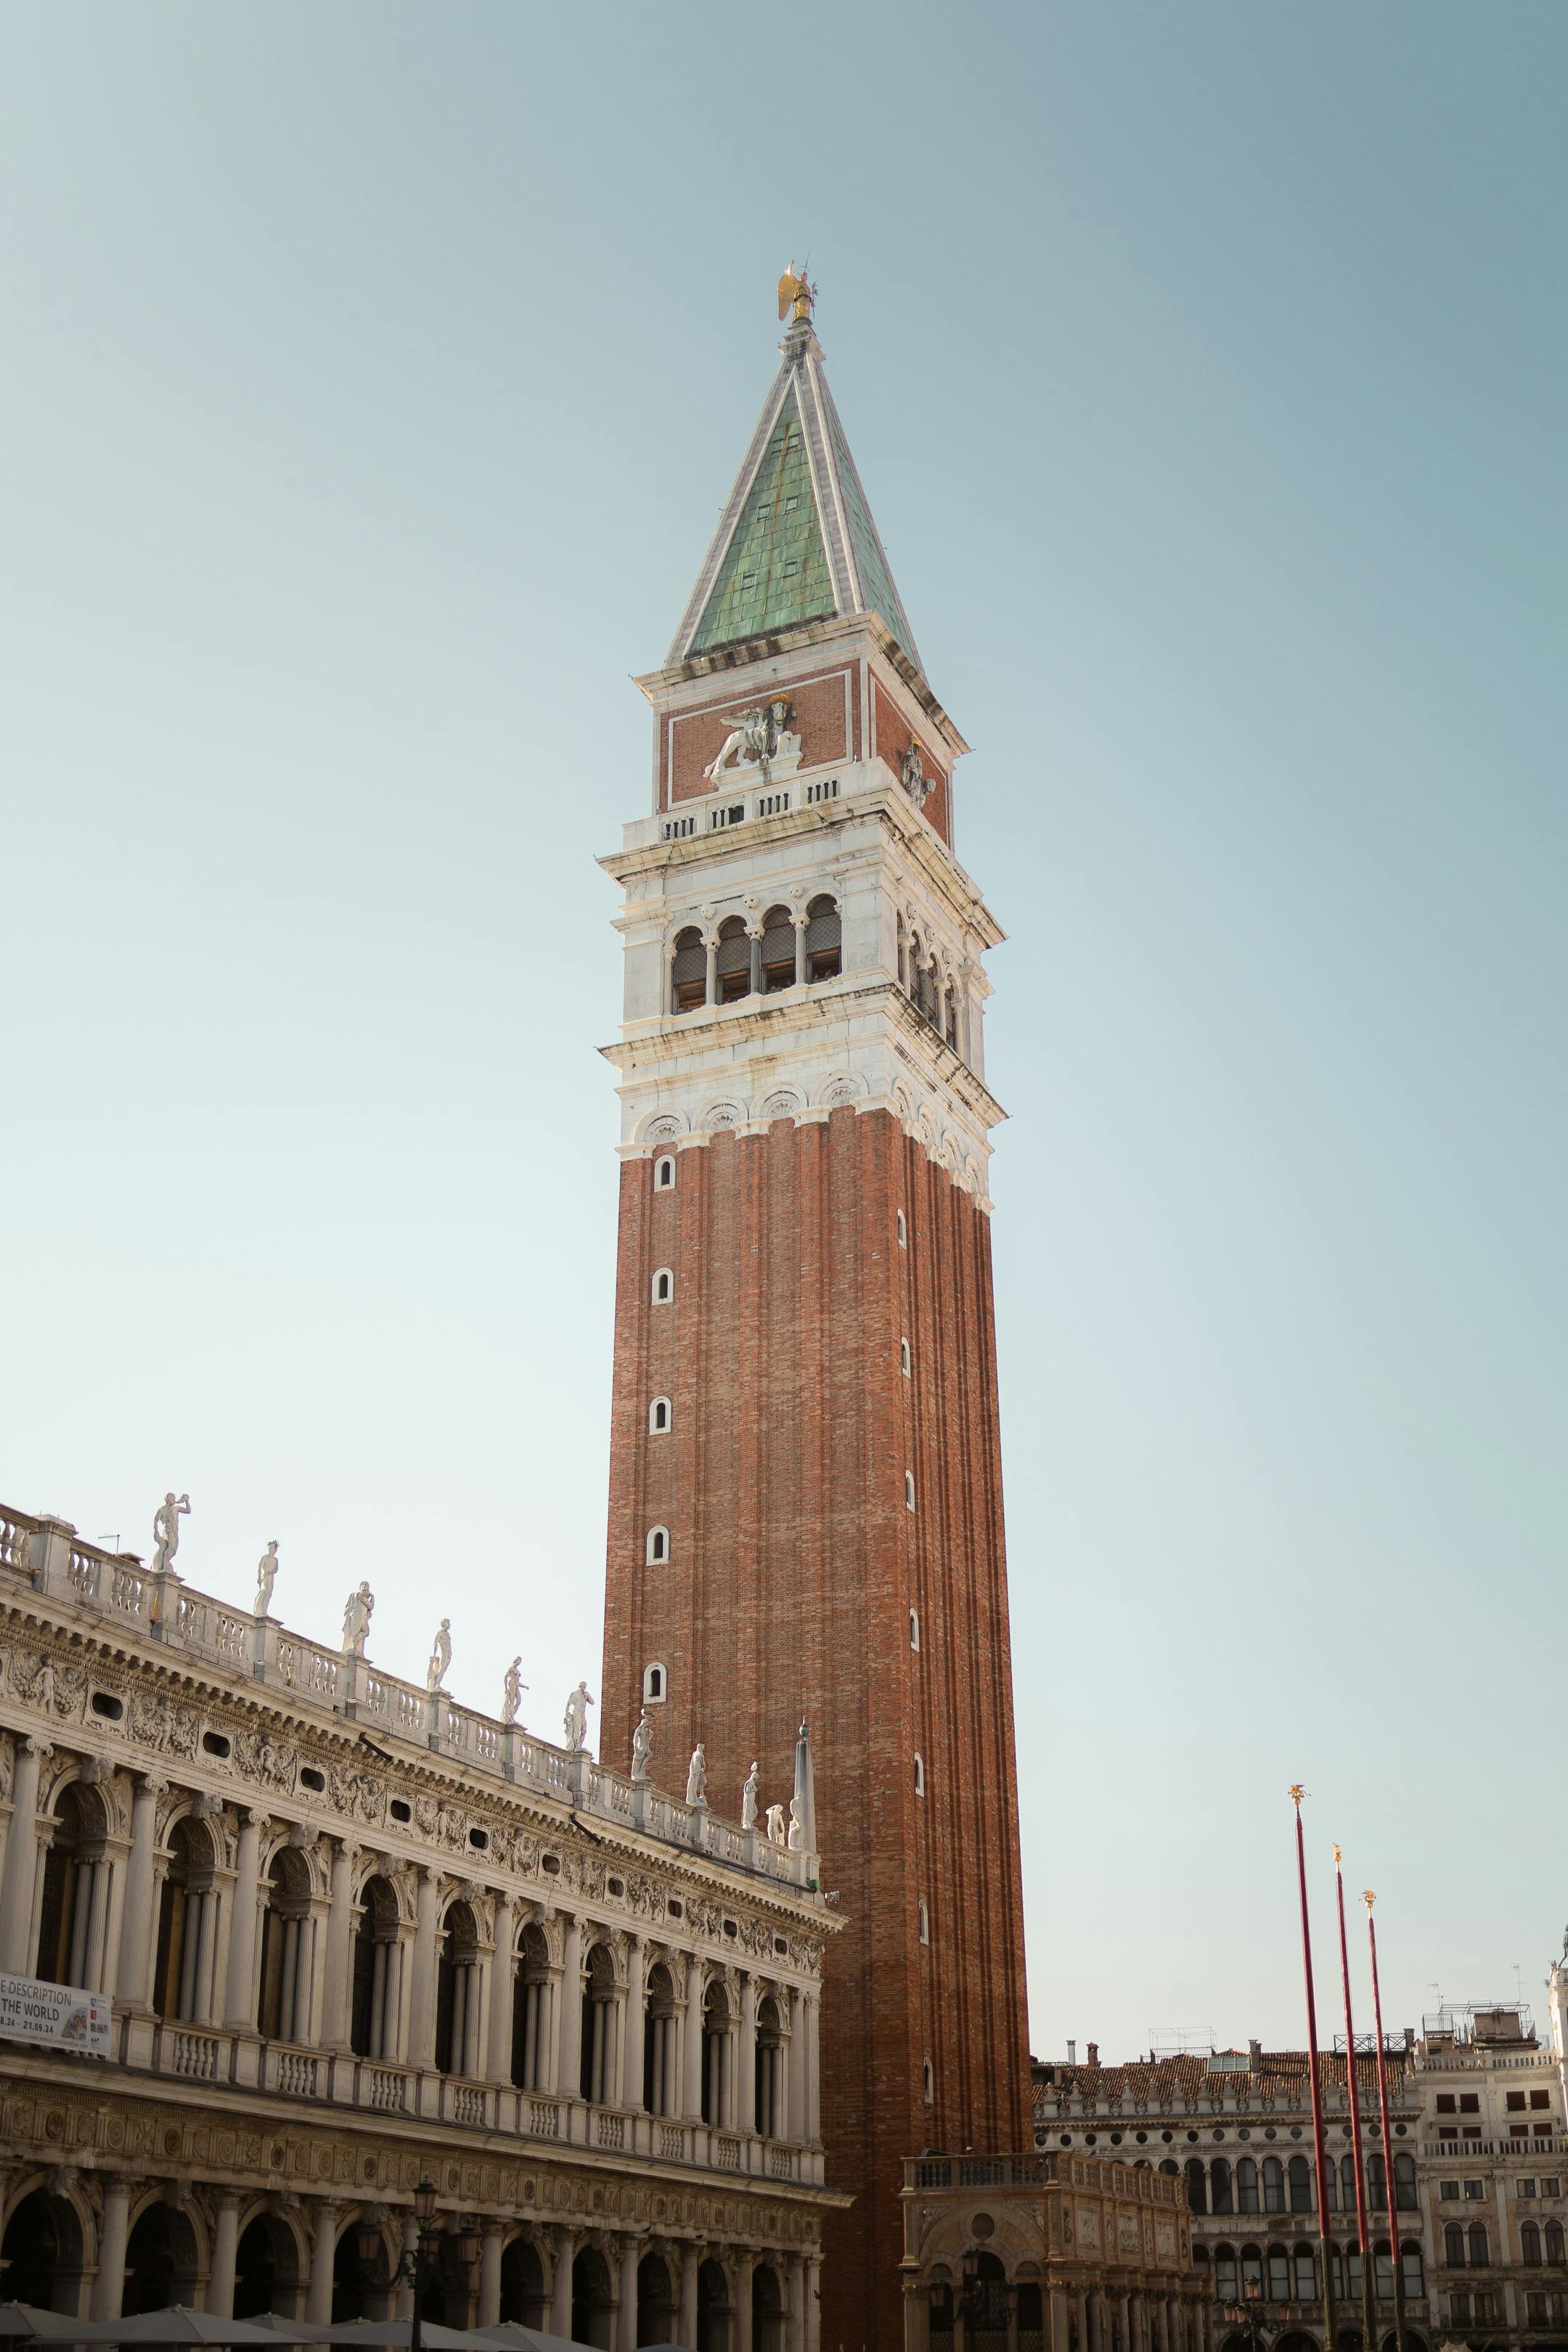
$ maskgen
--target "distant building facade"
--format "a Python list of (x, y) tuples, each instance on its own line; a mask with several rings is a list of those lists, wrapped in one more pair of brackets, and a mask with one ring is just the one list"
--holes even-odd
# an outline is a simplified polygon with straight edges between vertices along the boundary
[[(0, 2040), (0, 2242), (7, 2297), (104, 2318), (183, 2302), (226, 2316), (268, 2311), (319, 2321), (407, 2313), (409, 2291), (386, 2284), (414, 2234), (413, 2189), (427, 2171), (447, 2235), (424, 2310), (458, 2326), (510, 2317), (617, 2352), (670, 2338), (706, 2352), (815, 2352), (824, 2214), (845, 2200), (823, 2188), (817, 2050), (822, 1958), (836, 1921), (806, 1883), (808, 1859), (564, 1748), (383, 1673), (350, 1644), (338, 1653), (81, 1538), (63, 1521), (0, 1511), (0, 1970), (110, 1996), (110, 2052)], [(479, 2237), (477, 2266), (459, 2259), (459, 2237)]]

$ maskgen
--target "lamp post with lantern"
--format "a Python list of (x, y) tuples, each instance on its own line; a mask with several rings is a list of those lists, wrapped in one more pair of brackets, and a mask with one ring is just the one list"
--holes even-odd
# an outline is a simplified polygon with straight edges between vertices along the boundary
[(1285, 2307), (1266, 2303), (1260, 2280), (1243, 2281), (1242, 2300), (1220, 2304), (1221, 2316), (1229, 2324), (1245, 2331), (1250, 2352), (1268, 2352), (1269, 2339), (1265, 2331), (1265, 2315), (1276, 2331), (1286, 2323), (1289, 2315)]
[[(422, 2352), (421, 2294), (430, 2274), (440, 2271), (440, 2247), (447, 2233), (435, 2225), (437, 2191), (427, 2175), (420, 2179), (414, 2192), (416, 2243), (406, 2248), (385, 2283), (389, 2290), (408, 2284), (414, 2288), (409, 2352)], [(464, 2221), (457, 2233), (457, 2251), (471, 2282), (481, 2254), (480, 2232), (471, 2221)], [(381, 2231), (373, 2226), (362, 2225), (358, 2231), (358, 2252), (367, 2265), (374, 2262), (384, 2247)]]

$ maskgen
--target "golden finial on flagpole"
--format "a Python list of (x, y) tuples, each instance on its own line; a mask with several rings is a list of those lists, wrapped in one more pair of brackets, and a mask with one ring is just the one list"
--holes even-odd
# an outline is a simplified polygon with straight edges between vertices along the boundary
[(1342, 1856), (1342, 1850), (1340, 1844), (1335, 1843), (1332, 1847), (1332, 1857), (1336, 1867), (1340, 1866)]
[(1363, 1891), (1363, 1900), (1370, 1915), (1372, 1911), (1376, 1899), (1374, 1891), (1369, 1889)]
[(1307, 1792), (1303, 1784), (1294, 1784), (1288, 1790), (1288, 1794), (1299, 1811)]

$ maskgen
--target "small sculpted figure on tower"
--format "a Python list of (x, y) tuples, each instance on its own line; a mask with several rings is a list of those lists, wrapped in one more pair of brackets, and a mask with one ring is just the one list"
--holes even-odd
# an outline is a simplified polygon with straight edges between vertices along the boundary
[(526, 1687), (521, 1680), (521, 1653), (505, 1671), (501, 1713), (502, 1723), (510, 1725), (515, 1723), (520, 1709), (521, 1691)]
[(581, 1681), (568, 1697), (563, 1717), (564, 1743), (568, 1750), (574, 1753), (582, 1750), (585, 1743), (586, 1711), (594, 1703), (584, 1681)]
[(742, 1828), (752, 1831), (756, 1827), (759, 1790), (759, 1763), (753, 1759), (747, 1778), (743, 1785), (742, 1798)]
[(785, 1845), (785, 1835), (783, 1806), (776, 1803), (767, 1807), (765, 1818), (767, 1837), (770, 1843), (778, 1847)]
[(191, 1512), (188, 1493), (176, 1497), (172, 1491), (167, 1493), (154, 1517), (154, 1549), (151, 1571), (157, 1573), (170, 1569), (178, 1548), (180, 1531), (179, 1519)]
[(689, 1763), (685, 1801), (690, 1805), (706, 1804), (706, 1762), (704, 1743), (699, 1742), (693, 1752)]
[(345, 1656), (363, 1658), (370, 1620), (374, 1605), (374, 1599), (367, 1580), (363, 1580), (348, 1597), (343, 1612), (342, 1653)]
[(258, 1585), (253, 1606), (253, 1616), (261, 1617), (268, 1615), (278, 1569), (278, 1539), (271, 1539), (258, 1564)]
[(802, 1801), (798, 1794), (790, 1799), (790, 1825), (788, 1834), (788, 1846), (791, 1851), (805, 1851), (805, 1842)]
[(432, 1653), (427, 1664), (426, 1688), (432, 1693), (441, 1688), (451, 1660), (452, 1649), (449, 1618), (443, 1618), (434, 1640)]

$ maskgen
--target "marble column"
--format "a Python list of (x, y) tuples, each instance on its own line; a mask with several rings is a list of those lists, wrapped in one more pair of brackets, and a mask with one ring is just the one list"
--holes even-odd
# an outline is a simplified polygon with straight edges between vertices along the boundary
[(157, 1799), (166, 1791), (167, 1782), (150, 1775), (135, 1784), (132, 1800), (131, 1850), (126, 1871), (126, 1889), (121, 1919), (118, 1979), (121, 1998), (129, 2008), (146, 2011), (150, 2007), (156, 1940), (153, 1901), (155, 1873)]
[[(784, 2352), (804, 2352), (804, 2270), (800, 2257), (790, 2255), (784, 2261), (785, 2291)], [(926, 2338), (918, 2334), (927, 2310), (927, 2298), (924, 2284), (917, 2279), (908, 2292), (911, 2294), (918, 2340), (907, 2352), (922, 2352)], [(910, 2311), (911, 2304), (906, 2301), (906, 2315)]]
[(703, 2002), (706, 1987), (705, 1965), (693, 1955), (687, 1958), (684, 2032), (684, 2070), (683, 2113), (687, 2119), (695, 2122), (701, 2121), (704, 2051), (702, 2027)]
[(558, 2095), (572, 2099), (580, 2096), (582, 2016), (582, 1927), (577, 1917), (567, 1917), (564, 1922), (563, 1956), (557, 2045), (557, 2069), (553, 2086)]
[(205, 2308), (209, 2315), (220, 2317), (233, 2317), (239, 2198), (237, 2192), (224, 2189), (217, 2194), (209, 2276)]
[(641, 2251), (640, 2241), (627, 2234), (619, 2241), (619, 2304), (616, 2338), (616, 2352), (637, 2352), (638, 2336), (637, 2311), (637, 2277)]
[(434, 2063), (437, 1996), (437, 1949), (438, 1895), (438, 1874), (433, 1868), (420, 1867), (416, 1869), (417, 1890), (411, 1991), (409, 2001), (407, 2053), (410, 2065), (427, 2068)]
[[(418, 2259), (418, 2226), (416, 2218), (411, 2211), (402, 2220), (402, 2260), (410, 2269), (415, 2265), (407, 2261), (410, 2256)], [(405, 2320), (412, 2316), (415, 2286), (405, 2281), (396, 2288), (391, 2315)]]
[(331, 2320), (334, 2263), (340, 2208), (330, 2200), (319, 2200), (315, 2206), (312, 2227), (310, 2272), (305, 2316), (313, 2324), (328, 2326)]
[(515, 2000), (517, 1986), (516, 1948), (516, 1896), (508, 1892), (497, 1895), (495, 1906), (495, 1946), (489, 1967), (490, 1984), (488, 2051), (483, 2066), (493, 2083), (510, 2084)]
[(0, 1887), (0, 1971), (31, 1976), (35, 1953), (30, 1947), (38, 1854), (37, 1802), (41, 1761), (54, 1751), (47, 1739), (18, 1735), (15, 1739), (12, 1810)]
[(820, 2289), (821, 2258), (817, 2255), (807, 2256), (805, 2272), (805, 2325), (806, 2352), (819, 2352), (821, 2334), (820, 2326), (821, 2310)]
[(255, 2027), (255, 1969), (259, 1899), (259, 1841), (269, 1819), (264, 1812), (242, 1809), (238, 1834), (234, 1912), (229, 1942), (227, 1979), (223, 2015), (225, 2023), (235, 2029)]
[(576, 2248), (576, 2232), (564, 2227), (557, 2229), (554, 2249), (550, 2333), (568, 2341), (572, 2336), (573, 2269)]
[(735, 2326), (730, 2352), (752, 2352), (752, 2286), (756, 2258), (750, 2254), (741, 2254), (735, 2259), (732, 2294)]
[(804, 2021), (805, 2035), (805, 2095), (802, 2137), (814, 2147), (820, 2143), (820, 1994), (808, 1989), (804, 1997)]
[(755, 2097), (755, 2058), (759, 1989), (755, 1976), (748, 1972), (742, 1977), (740, 2021), (735, 2063), (736, 2076), (735, 2126), (742, 2135), (754, 2135), (757, 2126)]
[(703, 2251), (700, 2246), (689, 2244), (681, 2249), (681, 2269), (679, 2293), (679, 2343), (684, 2347), (696, 2347), (698, 2341), (699, 2277)]
[(482, 2329), (498, 2325), (500, 2315), (501, 2273), (504, 2225), (497, 2221), (481, 2223), (481, 2255), (479, 2296), (478, 2326)]
[[(645, 2048), (647, 2000), (646, 1990), (646, 1946), (642, 1937), (632, 1934), (627, 1939), (627, 1979), (626, 2003), (625, 2060), (620, 2101), (625, 2107), (639, 2113), (644, 2107)], [(636, 2352), (635, 2340), (626, 2352)]]
[(353, 1887), (354, 1866), (360, 1849), (355, 1842), (344, 1839), (335, 1848), (331, 1864), (330, 1908), (326, 1931), (321, 2015), (321, 2039), (326, 2049), (344, 2053), (350, 2046), (353, 1915)]
[(133, 2183), (121, 2176), (110, 2176), (104, 2185), (99, 2240), (98, 2271), (92, 2292), (92, 2316), (98, 2320), (120, 2317), (123, 2294), (130, 2200)]

